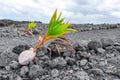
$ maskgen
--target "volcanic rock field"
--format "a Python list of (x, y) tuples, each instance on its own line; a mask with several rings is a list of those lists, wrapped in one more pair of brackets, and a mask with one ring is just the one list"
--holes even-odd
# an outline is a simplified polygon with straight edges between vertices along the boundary
[[(35, 37), (35, 40), (32, 36), (24, 34), (24, 31), (27, 26), (28, 22), (26, 21), (21, 21), (4, 20), (0, 20), (0, 80), (120, 80), (120, 24), (72, 24), (71, 27), (78, 30), (78, 32), (76, 33), (70, 33), (66, 35), (64, 36), (72, 40), (72, 42), (66, 42), (59, 39), (56, 39), (47, 46), (49, 47), (42, 46), (42, 47), (38, 49), (37, 53), (36, 58), (27, 65), (20, 65), (18, 61), (18, 57), (21, 52), (30, 48), (31, 47), (35, 46), (36, 42), (38, 39), (40, 34), (44, 35), (47, 30), (48, 26), (48, 25), (41, 22), (36, 22), (38, 23), (37, 27), (33, 31), (33, 33)], [(58, 53), (58, 50), (55, 45), (56, 45), (55, 41), (60, 41), (70, 46), (70, 48), (65, 47), (64, 45), (58, 44), (57, 43), (60, 52), (60, 56)]]

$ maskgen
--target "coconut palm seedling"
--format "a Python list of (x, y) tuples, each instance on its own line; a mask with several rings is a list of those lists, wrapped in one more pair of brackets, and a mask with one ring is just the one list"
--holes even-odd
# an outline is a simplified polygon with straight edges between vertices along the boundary
[(36, 27), (37, 23), (33, 22), (29, 22), (28, 26), (25, 30), (24, 32), (29, 35), (33, 35), (31, 31), (32, 29)]
[[(59, 38), (66, 41), (70, 41), (71, 40), (65, 37), (62, 36), (64, 35), (71, 32), (77, 32), (77, 30), (70, 28), (68, 27), (72, 24), (68, 22), (64, 23), (66, 22), (64, 22), (65, 18), (61, 18), (62, 12), (57, 16), (57, 10), (56, 8), (55, 12), (54, 12), (52, 17), (49, 23), (49, 26), (47, 31), (45, 35), (46, 36), (41, 37), (40, 35), (40, 38), (38, 42), (34, 47), (29, 49), (30, 50), (26, 50), (21, 53), (18, 58), (20, 64), (22, 65), (26, 65), (35, 58), (37, 50), (38, 49), (42, 46), (43, 46), (45, 42), (52, 39)], [(61, 44), (63, 43), (58, 42)]]

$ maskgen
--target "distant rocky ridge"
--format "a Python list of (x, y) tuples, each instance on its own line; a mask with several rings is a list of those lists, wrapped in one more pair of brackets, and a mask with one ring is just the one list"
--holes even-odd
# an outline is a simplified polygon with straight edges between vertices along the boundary
[[(78, 30), (79, 31), (84, 31), (97, 30), (110, 29), (116, 28), (120, 28), (120, 23), (112, 24), (105, 24), (107, 23), (101, 24), (91, 24), (87, 23), (89, 24), (72, 24), (71, 27)], [(16, 21), (8, 19), (3, 19), (1, 20), (0, 21), (0, 27), (7, 27), (12, 25), (16, 27), (20, 26), (24, 26), (25, 25), (26, 27), (26, 23), (27, 25), (29, 21)], [(40, 21), (34, 21), (39, 24), (38, 25), (40, 29), (44, 28), (47, 29), (48, 28), (48, 24), (43, 23)]]
[[(17, 24), (15, 25), (19, 24), (22, 24), (30, 22), (28, 21), (16, 21), (8, 19), (1, 19), (0, 22), (0, 27), (3, 26), (1, 27), (5, 26), (9, 26), (13, 24)], [(37, 21), (34, 22), (41, 23), (43, 22)]]

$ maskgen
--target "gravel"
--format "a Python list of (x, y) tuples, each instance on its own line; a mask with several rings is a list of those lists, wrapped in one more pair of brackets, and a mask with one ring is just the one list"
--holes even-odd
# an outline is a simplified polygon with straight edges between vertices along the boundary
[[(110, 25), (108, 26), (104, 24), (105, 25), (93, 25), (90, 24), (86, 25), (78, 25), (70, 26), (82, 32), (74, 33), (72, 33), (64, 36), (71, 38), (72, 40), (73, 38), (73, 43), (69, 43), (71, 44), (74, 50), (70, 50), (60, 45), (59, 44), (61, 56), (59, 56), (57, 50), (53, 44), (52, 46), (54, 47), (48, 47), (52, 49), (51, 56), (50, 54), (50, 50), (48, 50), (46, 46), (45, 48), (44, 46), (39, 49), (38, 49), (36, 58), (29, 64), (25, 66), (20, 65), (18, 62), (18, 55), (23, 51), (32, 47), (36, 44), (32, 37), (24, 34), (23, 31), (24, 31), (24, 27), (20, 28), (17, 27), (13, 28), (12, 26), (8, 27), (0, 27), (0, 80), (120, 80), (120, 67), (119, 69), (120, 63), (120, 41), (119, 43), (120, 35), (119, 30), (120, 25)], [(44, 28), (42, 27), (38, 27), (38, 31), (44, 32), (47, 28), (47, 25), (41, 24), (38, 25), (40, 26), (44, 26)], [(38, 34), (36, 31), (35, 38), (37, 38)], [(22, 26), (26, 26), (26, 24), (22, 24)], [(57, 54), (57, 56), (54, 55)], [(103, 30), (98, 30), (101, 29)]]

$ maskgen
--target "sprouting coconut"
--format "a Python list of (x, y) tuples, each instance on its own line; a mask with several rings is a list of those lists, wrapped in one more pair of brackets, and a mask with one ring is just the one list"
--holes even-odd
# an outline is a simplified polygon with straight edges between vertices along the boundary
[[(49, 23), (49, 27), (45, 35), (46, 36), (41, 37), (40, 35), (38, 42), (35, 46), (34, 48), (29, 48), (31, 49), (27, 50), (24, 51), (20, 54), (18, 59), (20, 64), (22, 65), (26, 65), (35, 58), (38, 47), (39, 48), (43, 45), (44, 45), (45, 42), (49, 40), (56, 39), (54, 38), (59, 38), (66, 41), (70, 41), (71, 40), (65, 37), (62, 36), (64, 35), (71, 32), (77, 32), (77, 30), (69, 28), (69, 26), (72, 24), (68, 22), (66, 23), (64, 23), (65, 18), (61, 18), (62, 13), (61, 12), (57, 18), (57, 9), (56, 9)], [(28, 26), (30, 26), (27, 31), (30, 32), (28, 31), (32, 28), (35, 28), (31, 26), (36, 26), (36, 24), (34, 23), (30, 23), (32, 24)]]

